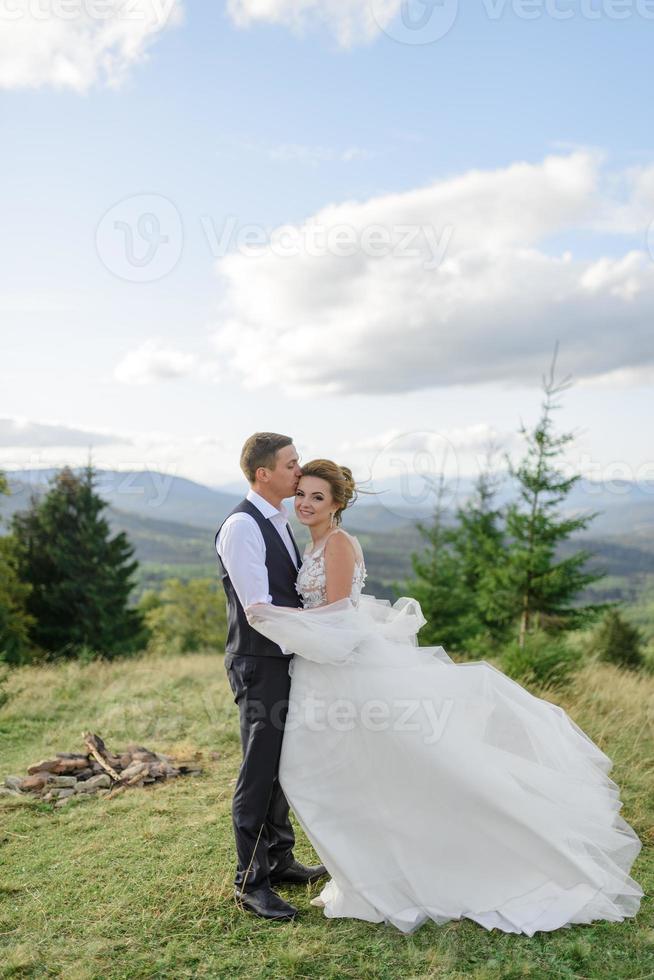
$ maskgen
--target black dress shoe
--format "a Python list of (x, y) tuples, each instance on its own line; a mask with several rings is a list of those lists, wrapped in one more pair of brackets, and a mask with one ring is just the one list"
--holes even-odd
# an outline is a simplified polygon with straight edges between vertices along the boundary
[(260, 917), (276, 920), (287, 920), (292, 919), (297, 915), (298, 909), (286, 902), (268, 886), (265, 885), (251, 891), (243, 891), (238, 888), (234, 888), (234, 894), (238, 907), (251, 912)]
[(271, 884), (285, 883), (292, 884), (308, 884), (317, 881), (328, 873), (324, 865), (310, 866), (305, 866), (294, 859), (292, 863), (279, 871), (270, 873), (270, 880)]

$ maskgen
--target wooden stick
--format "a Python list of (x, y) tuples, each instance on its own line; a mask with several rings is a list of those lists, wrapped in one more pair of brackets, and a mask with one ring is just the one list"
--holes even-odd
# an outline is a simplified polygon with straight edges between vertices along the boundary
[(106, 756), (106, 748), (102, 739), (90, 732), (83, 732), (82, 735), (85, 743), (89, 749), (90, 753), (104, 770), (109, 774), (114, 781), (118, 782), (121, 778), (116, 771), (108, 762), (104, 756)]

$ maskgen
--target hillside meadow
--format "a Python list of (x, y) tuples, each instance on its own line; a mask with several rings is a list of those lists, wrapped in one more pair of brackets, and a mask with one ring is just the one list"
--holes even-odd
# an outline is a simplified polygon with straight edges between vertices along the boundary
[[(185, 756), (200, 752), (204, 774), (125, 793), (113, 799), (84, 798), (56, 811), (48, 804), (4, 796), (0, 800), (0, 977), (132, 978), (163, 977), (329, 978), (389, 978), (595, 978), (642, 980), (654, 976), (654, 916), (651, 896), (654, 880), (654, 677), (599, 663), (582, 669), (563, 693), (533, 692), (557, 700), (614, 761), (612, 776), (620, 786), (624, 814), (644, 843), (632, 874), (646, 891), (638, 918), (620, 923), (598, 923), (530, 937), (490, 932), (467, 920), (437, 926), (431, 922), (407, 937), (389, 927), (348, 920), (328, 920), (308, 902), (321, 886), (279, 889), (301, 909), (297, 922), (271, 924), (236, 910), (232, 897), (233, 859), (230, 802), (240, 754), (236, 712), (220, 654), (209, 652), (175, 657), (144, 656), (133, 660), (23, 667), (12, 672), (8, 685), (9, 701), (0, 711), (0, 776), (23, 774), (29, 764), (59, 751), (80, 751), (82, 729), (98, 732), (114, 750), (134, 740), (158, 751)], [(299, 829), (297, 855), (308, 862), (318, 860)]]

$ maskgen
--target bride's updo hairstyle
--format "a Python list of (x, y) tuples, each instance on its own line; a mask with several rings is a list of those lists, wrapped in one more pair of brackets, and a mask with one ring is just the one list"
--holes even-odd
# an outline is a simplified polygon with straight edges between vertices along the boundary
[(334, 523), (341, 525), (342, 512), (357, 500), (357, 488), (350, 469), (327, 459), (316, 459), (304, 464), (301, 468), (302, 476), (310, 476), (322, 479), (329, 483), (333, 499), (337, 509), (334, 514)]

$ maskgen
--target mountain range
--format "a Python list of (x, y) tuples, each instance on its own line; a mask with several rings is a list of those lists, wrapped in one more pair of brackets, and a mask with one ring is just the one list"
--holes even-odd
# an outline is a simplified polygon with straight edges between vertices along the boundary
[[(108, 502), (107, 517), (114, 531), (125, 530), (135, 547), (143, 586), (175, 573), (184, 576), (217, 573), (213, 539), (218, 526), (247, 490), (246, 484), (209, 487), (189, 479), (155, 471), (96, 471), (96, 491)], [(618, 590), (621, 595), (634, 595), (643, 576), (654, 573), (654, 483), (619, 480), (602, 482), (579, 479), (559, 510), (566, 516), (599, 512), (588, 528), (560, 546), (562, 556), (584, 546), (596, 556), (589, 565), (605, 568), (612, 581), (622, 580)], [(343, 526), (359, 536), (367, 556), (368, 590), (391, 597), (391, 584), (411, 575), (411, 552), (420, 549), (422, 540), (416, 522), (429, 520), (435, 499), (428, 485), (414, 479), (393, 478), (368, 485), (353, 508), (347, 512)], [(5, 531), (11, 514), (28, 506), (31, 494), (38, 496), (45, 491), (56, 469), (7, 471), (10, 495), (0, 498), (0, 529)], [(474, 479), (466, 477), (456, 481), (444, 480), (445, 521), (452, 520), (455, 507), (461, 505), (473, 491)], [(509, 474), (498, 475), (497, 506), (503, 505), (516, 496)], [(291, 500), (286, 503), (301, 548), (308, 540), (307, 532), (294, 519)]]

